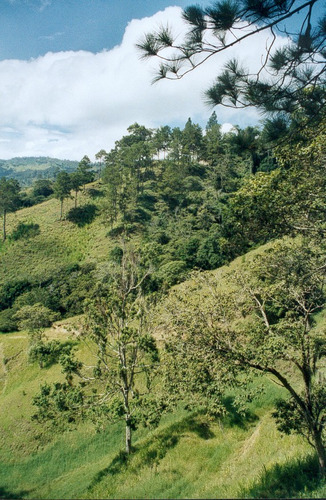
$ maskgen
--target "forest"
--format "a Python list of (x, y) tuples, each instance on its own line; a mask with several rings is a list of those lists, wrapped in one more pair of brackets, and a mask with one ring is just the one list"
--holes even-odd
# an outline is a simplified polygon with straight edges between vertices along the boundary
[[(205, 95), (215, 107), (204, 128), (189, 118), (182, 128), (163, 125), (153, 129), (134, 122), (110, 151), (100, 149), (93, 164), (86, 154), (77, 165), (62, 166), (48, 178), (37, 178), (29, 188), (10, 175), (0, 177), (0, 214), (2, 218), (2, 240), (0, 244), (0, 366), (1, 438), (0, 498), (321, 498), (325, 496), (326, 431), (325, 198), (326, 119), (325, 112), (325, 17), (312, 30), (310, 22), (314, 2), (218, 2), (205, 11), (198, 6), (183, 11), (190, 29), (184, 45), (176, 45), (168, 28), (144, 36), (137, 49), (145, 56), (160, 60), (157, 79), (184, 77), (213, 52), (227, 50), (226, 34), (240, 18), (249, 24), (253, 37), (261, 25), (273, 30), (274, 25), (302, 9), (308, 10), (295, 42), (273, 54), (270, 46), (259, 75), (250, 75), (231, 60)], [(218, 114), (219, 103), (238, 107), (252, 105), (266, 113), (259, 126), (235, 127), (223, 133)], [(275, 80), (260, 80), (267, 63)], [(210, 29), (216, 38), (215, 46), (204, 37)]]

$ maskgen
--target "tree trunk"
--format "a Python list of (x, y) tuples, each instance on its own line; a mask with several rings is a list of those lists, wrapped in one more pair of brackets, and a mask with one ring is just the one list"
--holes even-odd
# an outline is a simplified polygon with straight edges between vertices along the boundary
[(319, 462), (319, 468), (321, 477), (324, 478), (326, 477), (326, 451), (322, 441), (321, 432), (315, 431), (314, 433), (314, 437), (315, 447), (317, 454)]
[(3, 241), (7, 240), (6, 239), (6, 211), (4, 211), (3, 214)]
[(63, 214), (63, 198), (61, 201), (60, 216), (60, 220), (62, 220)]
[(77, 208), (77, 195), (78, 193), (76, 189), (75, 194), (75, 208)]
[(126, 416), (125, 438), (125, 449), (127, 454), (129, 455), (131, 452), (131, 442), (132, 438), (131, 434), (132, 434), (130, 422), (130, 415)]

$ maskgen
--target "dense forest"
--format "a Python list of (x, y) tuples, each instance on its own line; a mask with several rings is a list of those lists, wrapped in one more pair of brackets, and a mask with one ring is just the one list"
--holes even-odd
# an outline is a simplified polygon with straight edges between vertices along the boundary
[[(320, 65), (325, 58), (325, 18), (312, 35), (309, 26), (313, 2), (307, 2), (308, 13), (295, 47), (285, 48), (272, 57), (270, 48), (265, 49), (277, 79), (277, 87), (252, 77), (231, 62), (206, 94), (212, 104), (254, 105), (268, 114), (259, 126), (234, 127), (229, 133), (222, 133), (216, 108), (203, 129), (189, 118), (183, 128), (163, 125), (153, 130), (135, 122), (110, 151), (100, 150), (93, 165), (86, 154), (73, 169), (63, 167), (23, 189), (16, 176), (0, 177), (0, 213), (3, 221), (0, 248), (0, 332), (2, 420), (4, 431), (0, 446), (5, 456), (0, 474), (0, 498), (45, 498), (142, 498), (321, 497), (325, 496), (326, 424), (325, 247), (326, 130), (324, 73), (307, 70), (306, 63)], [(239, 18), (247, 20), (254, 34), (260, 22), (273, 30), (274, 22), (296, 12), (296, 2), (240, 2), (242, 10), (233, 2), (218, 2), (209, 11), (193, 6), (183, 12), (190, 29), (185, 45), (176, 46), (168, 29), (146, 35), (138, 47), (148, 57), (160, 58), (163, 50), (177, 51), (171, 56), (164, 55), (157, 79), (178, 77), (197, 68), (192, 57), (228, 48), (221, 34), (228, 31)], [(212, 30), (217, 39), (215, 46), (205, 41), (205, 31)], [(15, 433), (8, 411), (12, 406), (19, 429)], [(27, 478), (36, 474), (35, 485)]]

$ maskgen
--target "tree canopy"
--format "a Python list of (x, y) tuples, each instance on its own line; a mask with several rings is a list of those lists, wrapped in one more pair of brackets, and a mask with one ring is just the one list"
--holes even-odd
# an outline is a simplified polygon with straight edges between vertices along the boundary
[[(209, 59), (239, 44), (247, 38), (256, 36), (262, 32), (269, 33), (260, 64), (259, 70), (253, 73), (236, 59), (229, 60), (218, 76), (215, 82), (205, 93), (208, 103), (214, 105), (222, 104), (226, 106), (237, 107), (254, 106), (265, 112), (289, 114), (301, 107), (312, 116), (318, 114), (325, 102), (326, 16), (316, 21), (315, 11), (318, 4), (322, 4), (322, 0), (310, 0), (305, 2), (298, 0), (240, 0), (221, 0), (204, 9), (197, 5), (187, 7), (183, 12), (183, 18), (187, 25), (186, 35), (180, 43), (178, 37), (169, 26), (161, 27), (158, 31), (146, 34), (137, 45), (143, 58), (156, 57), (160, 62), (154, 82), (163, 79), (179, 79), (203, 64)], [(275, 41), (278, 35), (285, 37), (283, 46), (274, 50)], [(294, 17), (300, 13), (301, 23), (295, 29)]]

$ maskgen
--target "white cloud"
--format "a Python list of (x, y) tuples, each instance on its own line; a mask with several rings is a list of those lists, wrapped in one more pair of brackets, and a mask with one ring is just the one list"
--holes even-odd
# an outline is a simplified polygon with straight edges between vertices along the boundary
[[(214, 80), (219, 68), (233, 54), (229, 52), (218, 59), (211, 60), (183, 79), (175, 82), (163, 81), (151, 86), (155, 61), (140, 61), (135, 45), (143, 34), (167, 23), (174, 26), (177, 33), (183, 33), (183, 24), (180, 16), (181, 8), (170, 7), (152, 17), (133, 21), (128, 24), (121, 44), (108, 51), (95, 54), (85, 51), (50, 53), (31, 61), (8, 60), (0, 61), (0, 159), (15, 156), (45, 155), (78, 160), (86, 154), (92, 157), (102, 148), (109, 150), (126, 131), (127, 127), (136, 121), (148, 127), (156, 127), (167, 124), (184, 124), (188, 117), (204, 124), (212, 112), (203, 102), (203, 91)], [(238, 47), (236, 54), (245, 64), (260, 58), (265, 46), (264, 34), (257, 40), (250, 40)], [(227, 122), (243, 124), (257, 120), (258, 116), (255, 111), (242, 112), (221, 108), (216, 110), (220, 123)]]

